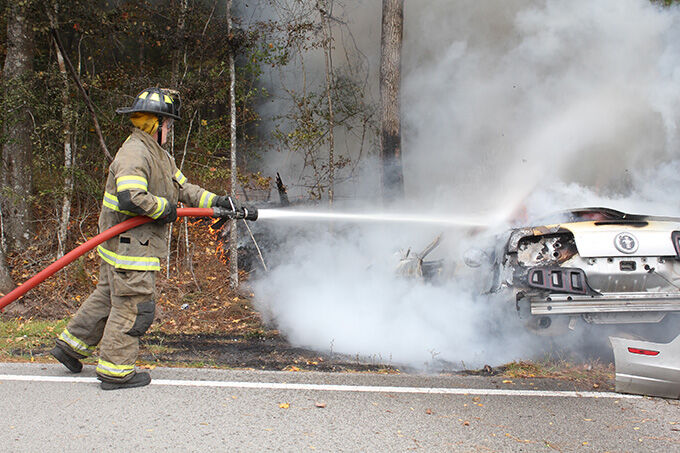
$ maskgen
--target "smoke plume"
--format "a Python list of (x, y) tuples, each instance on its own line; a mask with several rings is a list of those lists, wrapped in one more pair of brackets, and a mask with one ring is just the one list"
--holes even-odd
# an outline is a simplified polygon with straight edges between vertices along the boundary
[[(677, 127), (680, 120), (680, 9), (662, 8), (644, 0), (514, 0), (494, 2), (432, 0), (428, 2), (406, 2), (402, 87), (404, 170), (407, 199), (403, 207), (438, 214), (493, 212), (508, 222), (521, 222), (556, 210), (584, 206), (602, 205), (636, 213), (679, 215), (676, 195), (680, 189), (680, 142)], [(422, 367), (439, 360), (468, 365), (496, 364), (538, 353), (542, 342), (524, 332), (514, 310), (514, 302), (482, 296), (483, 271), (462, 270), (444, 284), (436, 285), (398, 278), (393, 274), (399, 248), (422, 248), (442, 229), (389, 224), (321, 224), (288, 222), (276, 253), (274, 268), (255, 283), (259, 308), (294, 344)], [(477, 236), (459, 228), (444, 232), (445, 243), (432, 258), (447, 258), (453, 270), (464, 267), (461, 256), (466, 248), (493, 239), (494, 230)], [(380, 11), (364, 2), (355, 2), (347, 19), (367, 28), (367, 16), (372, 19), (369, 29), (352, 29), (360, 44), (367, 37), (379, 40)], [(375, 198), (375, 181), (380, 179), (374, 162), (366, 159), (366, 180), (356, 183)], [(365, 49), (373, 76), (379, 67), (375, 41)]]

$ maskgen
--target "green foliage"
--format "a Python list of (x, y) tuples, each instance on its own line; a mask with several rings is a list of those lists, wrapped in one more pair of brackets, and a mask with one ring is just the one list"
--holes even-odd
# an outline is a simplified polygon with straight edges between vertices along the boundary
[(24, 319), (22, 317), (5, 320), (0, 319), (0, 355), (30, 354), (33, 349), (45, 349), (53, 346), (55, 337), (65, 328), (68, 320), (64, 319), (60, 320), (40, 320)]
[[(259, 120), (254, 104), (268, 94), (258, 86), (262, 65), (275, 61), (270, 47), (261, 43), (259, 29), (244, 31), (235, 28), (228, 35), (225, 12), (213, 9), (216, 2), (201, 0), (187, 2), (188, 8), (183, 12), (179, 0), (110, 1), (100, 0), (90, 2), (53, 0), (49, 2), (33, 2), (32, 25), (35, 34), (34, 77), (26, 81), (2, 80), (3, 84), (12, 83), (12, 90), (3, 89), (2, 112), (11, 112), (18, 102), (28, 105), (33, 123), (33, 174), (34, 190), (40, 210), (53, 222), (64, 191), (64, 131), (66, 124), (73, 133), (71, 143), (74, 154), (75, 205), (89, 212), (96, 211), (100, 204), (108, 163), (100, 146), (91, 116), (72, 78), (68, 76), (68, 109), (63, 109), (64, 79), (57, 63), (55, 47), (50, 31), (50, 15), (56, 15), (58, 31), (66, 51), (96, 109), (96, 113), (110, 154), (114, 154), (130, 132), (131, 126), (126, 117), (115, 114), (115, 109), (129, 104), (137, 93), (147, 86), (175, 87), (182, 95), (184, 121), (176, 123), (173, 150), (179, 164), (188, 138), (184, 171), (193, 181), (209, 185), (213, 182), (224, 191), (223, 183), (227, 180), (229, 140), (229, 53), (234, 52), (237, 58), (236, 112), (239, 130), (239, 154), (244, 166), (257, 157), (247, 144), (258, 139), (251, 126)], [(0, 26), (6, 31), (8, 2), (1, 0)], [(0, 51), (4, 57), (7, 37), (2, 33)], [(1, 119), (5, 125), (11, 125), (12, 115), (4, 114)], [(195, 118), (190, 135), (188, 128), (191, 118)]]
[(330, 171), (335, 172), (335, 181), (342, 181), (349, 178), (362, 154), (361, 150), (366, 144), (368, 137), (374, 134), (377, 127), (374, 105), (367, 99), (366, 90), (357, 74), (345, 73), (339, 71), (332, 74), (331, 87), (331, 100), (334, 112), (332, 122), (335, 135), (343, 134), (343, 142), (354, 144), (360, 151), (354, 155), (336, 153), (331, 167), (327, 149), (330, 145), (331, 120), (329, 112), (327, 89), (324, 83), (304, 91), (286, 90), (292, 108), (275, 118), (276, 123), (272, 135), (276, 141), (278, 149), (302, 156), (305, 168), (309, 170), (299, 183), (306, 188), (311, 198), (319, 200), (329, 191)]
[[(149, 85), (179, 89), (182, 97), (182, 122), (175, 123), (172, 153), (190, 179), (215, 192), (226, 193), (230, 174), (230, 123), (232, 115), (236, 115), (239, 167), (254, 173), (241, 172), (240, 181), (246, 188), (268, 188), (270, 178), (257, 173), (257, 163), (266, 149), (286, 150), (301, 156), (310, 172), (301, 183), (309, 188), (310, 195), (320, 199), (327, 188), (330, 173), (352, 168), (352, 159), (336, 157), (331, 170), (328, 157), (330, 121), (325, 83), (299, 90), (285, 90), (284, 102), (293, 108), (278, 115), (273, 126), (262, 128), (258, 107), (271, 96), (262, 81), (271, 71), (297, 69), (309, 51), (320, 51), (331, 43), (323, 40), (317, 8), (311, 4), (294, 4), (295, 16), (281, 16), (281, 20), (250, 24), (243, 29), (236, 17), (231, 33), (226, 33), (227, 21), (222, 3), (211, 0), (109, 0), (79, 1), (52, 0), (45, 2), (32, 1), (31, 21), (34, 32), (34, 76), (18, 84), (13, 80), (13, 90), (3, 90), (2, 110), (8, 113), (17, 102), (28, 104), (33, 126), (33, 189), (39, 222), (57, 222), (61, 200), (65, 192), (64, 180), (71, 175), (76, 183), (73, 196), (74, 216), (99, 210), (108, 163), (100, 146), (90, 113), (73, 79), (68, 75), (68, 105), (64, 108), (64, 75), (58, 66), (49, 16), (56, 17), (56, 28), (68, 56), (93, 104), (109, 151), (113, 155), (129, 134), (131, 126), (126, 117), (115, 114), (116, 108), (130, 104), (138, 92)], [(365, 98), (365, 75), (359, 65), (348, 64), (346, 72), (334, 71), (332, 92), (335, 114), (333, 125), (344, 133), (364, 136), (374, 128), (374, 109)], [(229, 54), (236, 55), (236, 112), (229, 111)], [(72, 131), (71, 144), (74, 166), (67, 174), (64, 160), (64, 128)], [(0, 26), (6, 31), (8, 1), (0, 0)], [(7, 38), (3, 32), (0, 36), (0, 55), (5, 55)], [(13, 119), (6, 113), (0, 119), (8, 125)]]

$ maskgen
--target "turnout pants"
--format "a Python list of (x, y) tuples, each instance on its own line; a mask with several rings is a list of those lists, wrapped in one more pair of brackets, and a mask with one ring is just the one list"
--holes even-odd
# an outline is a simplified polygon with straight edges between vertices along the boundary
[(84, 302), (57, 340), (57, 345), (70, 355), (79, 359), (90, 356), (98, 344), (100, 345), (100, 358), (95, 372), (101, 380), (115, 382), (124, 382), (132, 378), (135, 373), (134, 365), (137, 358), (139, 346), (139, 337), (145, 333), (153, 321), (155, 312), (155, 272), (116, 269), (102, 260), (98, 285), (94, 291)]

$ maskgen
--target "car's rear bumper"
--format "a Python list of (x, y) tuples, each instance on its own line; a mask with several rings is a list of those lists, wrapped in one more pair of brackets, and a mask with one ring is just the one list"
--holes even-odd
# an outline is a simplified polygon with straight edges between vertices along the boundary
[(609, 337), (614, 351), (616, 371), (616, 392), (628, 393), (679, 399), (680, 395), (680, 335), (669, 343), (657, 343), (641, 340), (633, 340), (617, 337)]

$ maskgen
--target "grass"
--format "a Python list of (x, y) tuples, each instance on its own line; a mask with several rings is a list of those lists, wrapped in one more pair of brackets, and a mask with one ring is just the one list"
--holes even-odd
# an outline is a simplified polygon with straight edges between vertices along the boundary
[(262, 340), (267, 338), (267, 334), (264, 330), (260, 329), (254, 329), (247, 332), (243, 335), (243, 338), (247, 340)]
[(52, 320), (37, 320), (19, 318), (4, 320), (0, 319), (0, 355), (5, 356), (32, 356), (34, 350), (42, 350), (51, 348), (54, 344), (54, 339), (66, 326), (68, 319)]
[(614, 369), (612, 364), (604, 364), (596, 360), (584, 363), (573, 363), (566, 360), (547, 357), (546, 358), (534, 361), (518, 361), (509, 363), (501, 367), (503, 377), (514, 378), (543, 378), (560, 379), (584, 383), (592, 382), (594, 385), (604, 382), (610, 381), (614, 376)]
[(168, 354), (176, 351), (176, 349), (162, 344), (151, 344), (141, 342), (140, 347), (144, 350), (155, 357), (157, 355)]

